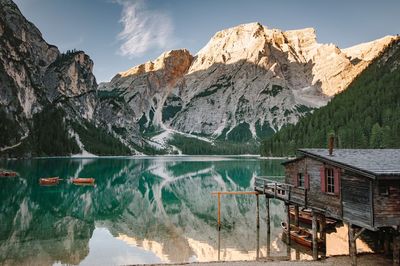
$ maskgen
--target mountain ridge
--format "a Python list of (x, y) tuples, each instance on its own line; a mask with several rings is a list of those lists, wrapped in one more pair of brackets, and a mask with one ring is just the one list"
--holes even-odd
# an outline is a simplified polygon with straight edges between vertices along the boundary
[[(276, 29), (269, 29), (259, 23), (251, 23), (241, 25), (217, 32), (203, 48), (194, 56), (187, 54), (187, 50), (176, 50), (175, 53), (182, 54), (186, 51), (186, 56), (192, 56), (192, 61), (186, 73), (182, 72), (168, 90), (160, 90), (159, 84), (138, 82), (145, 75), (158, 72), (151, 69), (147, 72), (130, 71), (137, 67), (117, 75), (102, 88), (110, 91), (117, 90), (124, 96), (124, 100), (136, 108), (134, 119), (140, 123), (142, 132), (161, 132), (169, 130), (186, 134), (205, 136), (211, 140), (220, 139), (243, 142), (256, 141), (277, 131), (287, 123), (296, 123), (299, 117), (326, 104), (335, 94), (343, 90), (385, 47), (395, 40), (396, 36), (387, 36), (369, 43), (361, 44), (362, 51), (355, 55), (355, 49), (347, 48), (346, 53), (333, 44), (317, 44), (315, 31), (312, 27), (298, 30), (283, 31)], [(141, 91), (145, 91), (146, 105), (141, 101), (135, 101), (135, 97), (140, 100)], [(231, 131), (247, 137), (237, 139), (231, 136)], [(133, 81), (126, 86), (120, 86), (125, 80)], [(159, 62), (167, 52), (153, 62)], [(150, 61), (143, 65), (155, 64)]]
[(89, 155), (155, 154), (178, 153), (225, 154), (256, 153), (261, 140), (274, 134), (287, 124), (294, 124), (302, 117), (325, 104), (338, 92), (344, 89), (387, 46), (397, 38), (389, 36), (367, 43), (341, 50), (333, 44), (318, 44), (314, 28), (285, 31), (270, 29), (258, 23), (244, 24), (217, 32), (195, 56), (185, 49), (166, 51), (156, 59), (119, 73), (109, 82), (98, 85), (93, 72), (94, 62), (82, 51), (72, 50), (62, 54), (56, 46), (47, 43), (37, 28), (23, 16), (16, 5), (10, 0), (0, 0), (0, 118), (1, 141), (0, 156), (9, 157), (53, 156), (78, 154)]
[(303, 118), (295, 125), (288, 125), (275, 135), (263, 142), (261, 151), (263, 156), (282, 156), (293, 155), (299, 147), (326, 147), (329, 134), (334, 134), (336, 146), (340, 148), (399, 148), (400, 138), (399, 132), (400, 128), (400, 111), (398, 100), (400, 93), (400, 38), (386, 48), (379, 57), (351, 83), (348, 89), (339, 94), (326, 106)]

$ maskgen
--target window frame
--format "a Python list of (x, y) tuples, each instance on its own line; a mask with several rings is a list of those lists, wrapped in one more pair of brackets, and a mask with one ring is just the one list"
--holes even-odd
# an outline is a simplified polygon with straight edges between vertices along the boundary
[(305, 176), (303, 172), (298, 172), (297, 175), (297, 186), (301, 188), (305, 188)]
[(334, 168), (329, 167), (325, 167), (325, 192), (330, 195), (336, 195), (335, 192), (335, 186), (339, 185), (335, 183), (335, 173)]
[[(379, 195), (382, 196), (389, 196), (390, 194), (390, 190), (388, 185), (383, 185), (379, 184), (378, 189)], [(384, 192), (380, 189), (384, 188), (385, 190)]]

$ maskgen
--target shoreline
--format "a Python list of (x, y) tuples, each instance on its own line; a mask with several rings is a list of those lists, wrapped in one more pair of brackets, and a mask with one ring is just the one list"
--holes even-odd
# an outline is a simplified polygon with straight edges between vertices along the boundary
[[(221, 261), (199, 262), (175, 263), (146, 264), (135, 264), (133, 265), (148, 266), (150, 265), (155, 266), (174, 266), (172, 265), (181, 266), (185, 265), (190, 266), (226, 266), (230, 265), (237, 266), (254, 266), (265, 265), (288, 266), (295, 265), (302, 266), (313, 265), (317, 266), (321, 265), (326, 266), (338, 266), (351, 265), (351, 259), (349, 255), (335, 255), (337, 256), (326, 257), (328, 258), (315, 261), (309, 260), (275, 260), (272, 258), (268, 260), (266, 259), (262, 259), (251, 261)], [(363, 253), (357, 255), (357, 261), (358, 265), (368, 266), (387, 265), (392, 265), (392, 260), (386, 257), (382, 254), (376, 253)]]
[(227, 158), (245, 158), (249, 159), (272, 160), (281, 160), (290, 159), (293, 157), (263, 157), (258, 154), (249, 154), (227, 155), (215, 155), (217, 154), (209, 155), (188, 155), (184, 154), (176, 155), (172, 154), (162, 155), (123, 155), (101, 156), (93, 155), (87, 156), (76, 154), (78, 155), (64, 156), (53, 156), (33, 157), (11, 158), (0, 158), (0, 160), (29, 160), (36, 159), (34, 160), (44, 159), (104, 159), (111, 158), (119, 159), (117, 158), (134, 159), (159, 158), (185, 158), (190, 157), (199, 158), (212, 157), (216, 158), (220, 157)]

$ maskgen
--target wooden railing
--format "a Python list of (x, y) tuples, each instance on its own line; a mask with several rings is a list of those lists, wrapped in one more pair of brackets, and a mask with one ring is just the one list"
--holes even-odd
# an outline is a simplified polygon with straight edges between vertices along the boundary
[(277, 181), (275, 179), (284, 179), (284, 176), (272, 176), (266, 177), (260, 176), (262, 177), (256, 177), (255, 180), (254, 189), (259, 192), (270, 196), (271, 197), (280, 199), (288, 202), (301, 204), (307, 206), (307, 189), (300, 187), (295, 187), (290, 184)]

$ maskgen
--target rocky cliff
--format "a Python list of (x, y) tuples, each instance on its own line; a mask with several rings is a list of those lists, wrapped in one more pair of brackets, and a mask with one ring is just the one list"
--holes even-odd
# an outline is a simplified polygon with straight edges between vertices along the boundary
[(212, 141), (219, 140), (238, 142), (256, 141), (272, 134), (288, 123), (296, 123), (300, 117), (316, 108), (323, 106), (336, 94), (344, 90), (396, 37), (388, 36), (372, 42), (345, 49), (341, 49), (332, 44), (321, 44), (317, 42), (315, 30), (311, 28), (288, 31), (268, 28), (258, 23), (250, 23), (221, 31), (215, 34), (209, 42), (193, 57), (185, 50), (171, 51), (162, 55), (154, 61), (133, 68), (117, 75), (101, 89), (116, 93), (133, 108), (132, 118), (140, 124), (142, 133), (162, 134), (151, 139), (163, 145), (171, 136), (171, 132), (193, 137), (202, 136)]
[(0, 132), (0, 156), (24, 156), (86, 154), (110, 155), (114, 154), (207, 153), (258, 153), (259, 140), (276, 133), (283, 125), (296, 123), (300, 117), (324, 105), (337, 93), (342, 91), (397, 37), (389, 36), (342, 50), (334, 44), (318, 44), (314, 28), (288, 31), (268, 28), (258, 23), (245, 24), (218, 32), (211, 39), (194, 57), (185, 49), (166, 52), (155, 60), (132, 68), (118, 74), (109, 82), (98, 87), (93, 72), (93, 61), (82, 51), (68, 51), (62, 54), (56, 46), (48, 44), (42, 37), (40, 31), (21, 14), (17, 6), (10, 0), (0, 0)]
[(0, 156), (23, 156), (64, 155), (82, 153), (90, 149), (102, 153), (110, 153), (106, 149), (97, 147), (89, 141), (94, 137), (104, 140), (121, 151), (128, 149), (104, 129), (97, 128), (96, 112), (98, 104), (97, 87), (96, 80), (92, 72), (93, 68), (93, 61), (83, 51), (70, 51), (61, 54), (56, 46), (48, 44), (43, 38), (39, 30), (23, 16), (16, 5), (11, 0), (0, 0), (0, 131)]

